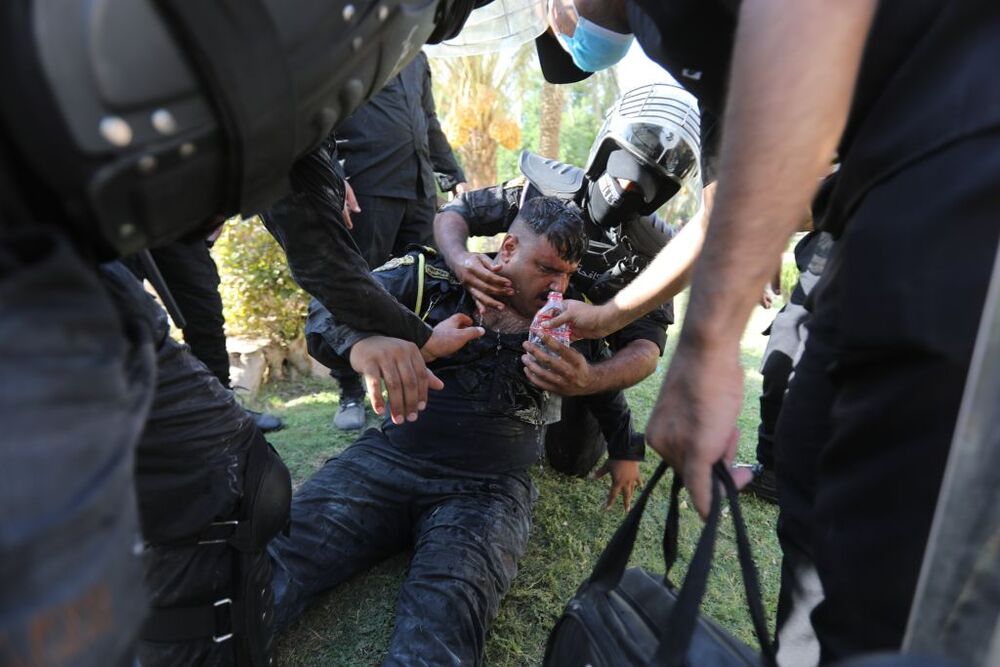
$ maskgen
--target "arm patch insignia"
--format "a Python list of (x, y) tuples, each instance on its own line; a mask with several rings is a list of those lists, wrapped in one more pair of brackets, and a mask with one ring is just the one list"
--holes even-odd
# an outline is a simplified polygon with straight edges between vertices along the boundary
[(429, 277), (436, 280), (442, 280), (447, 281), (453, 284), (460, 284), (456, 276), (454, 276), (451, 272), (429, 264), (425, 265), (425, 274)]

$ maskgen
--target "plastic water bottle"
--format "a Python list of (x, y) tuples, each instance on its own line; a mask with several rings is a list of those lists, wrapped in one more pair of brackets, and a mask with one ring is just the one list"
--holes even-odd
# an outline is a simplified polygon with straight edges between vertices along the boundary
[(544, 328), (542, 324), (552, 319), (564, 311), (563, 296), (560, 292), (550, 291), (546, 303), (535, 315), (529, 329), (529, 342), (543, 348), (548, 351), (542, 340), (542, 336), (546, 334), (566, 345), (570, 344), (571, 333), (570, 326), (566, 324), (550, 329)]
[[(535, 315), (529, 329), (529, 342), (544, 348), (549, 355), (556, 356), (543, 342), (542, 337), (546, 334), (566, 345), (570, 345), (571, 331), (569, 325), (563, 325), (553, 328), (543, 328), (542, 323), (552, 319), (564, 311), (563, 296), (560, 292), (550, 291), (546, 303)], [(543, 423), (548, 424), (558, 422), (561, 417), (561, 397), (546, 391), (546, 398), (542, 416)]]

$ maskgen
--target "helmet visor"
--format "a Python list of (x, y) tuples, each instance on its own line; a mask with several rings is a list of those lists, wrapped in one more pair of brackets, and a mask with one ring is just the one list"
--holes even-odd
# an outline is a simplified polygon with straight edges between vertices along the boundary
[(617, 129), (617, 135), (624, 146), (648, 165), (659, 167), (662, 172), (671, 175), (681, 183), (697, 170), (699, 156), (695, 153), (692, 146), (682, 138), (678, 132), (672, 128), (641, 122), (621, 123)]

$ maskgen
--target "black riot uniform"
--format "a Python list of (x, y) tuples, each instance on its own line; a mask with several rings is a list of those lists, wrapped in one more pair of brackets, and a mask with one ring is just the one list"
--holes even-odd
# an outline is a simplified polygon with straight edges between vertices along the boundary
[[(991, 70), (1000, 56), (1000, 7), (987, 0), (881, 0), (866, 44), (850, 111), (838, 151), (840, 169), (832, 188), (814, 210), (816, 225), (839, 240), (817, 289), (808, 340), (778, 420), (775, 451), (780, 505), (779, 532), (813, 551), (825, 598), (811, 615), (825, 661), (869, 650), (897, 648), (901, 642), (953, 430), (998, 238), (997, 162), (1000, 121), (1000, 89)], [(699, 98), (702, 109), (719, 117), (723, 110), (740, 0), (626, 0), (628, 24), (643, 50)], [(782, 599), (816, 598), (796, 590), (783, 592)]]
[[(621, 390), (584, 396), (564, 397), (562, 419), (550, 427), (546, 436), (546, 448), (549, 462), (557, 469), (568, 474), (586, 475), (607, 448), (610, 459), (642, 460), (645, 448), (644, 439), (634, 431), (630, 409)], [(608, 229), (598, 225), (584, 212), (589, 244), (587, 252), (570, 284), (589, 301), (600, 304), (608, 300), (638, 274), (673, 233), (667, 224), (655, 215), (628, 219), (619, 228)], [(459, 213), (468, 223), (470, 236), (486, 236), (506, 232), (526, 198), (556, 192), (549, 187), (545, 193), (525, 176), (503, 184), (464, 193), (445, 205), (441, 210)], [(667, 326), (673, 322), (673, 306), (667, 303), (606, 338), (606, 354), (620, 350), (634, 340), (650, 340), (663, 352)], [(544, 172), (557, 174), (568, 184), (558, 194), (570, 201), (579, 201), (586, 188), (586, 180), (582, 169), (525, 153), (522, 159), (522, 169), (534, 174), (544, 174), (537, 180), (545, 181)]]
[(431, 244), (433, 234), (432, 225), (437, 206), (436, 180), (440, 181), (444, 192), (467, 180), (438, 121), (432, 89), (431, 70), (426, 55), (422, 52), (371, 100), (360, 108), (337, 129), (338, 156), (356, 196), (361, 211), (352, 215), (354, 237), (371, 267), (376, 268), (392, 257), (404, 254), (407, 247), (414, 244)]
[[(0, 82), (11, 91), (0, 105), (0, 413), (5, 435), (0, 444), (0, 503), (5, 511), (0, 533), (0, 662), (5, 664), (132, 665), (138, 652), (142, 664), (268, 664), (272, 616), (269, 563), (262, 548), (286, 523), (290, 491), (288, 473), (251, 421), (212, 374), (169, 337), (163, 313), (115, 258), (185, 236), (204, 236), (206, 221), (240, 212), (251, 214), (281, 196), (291, 165), (327, 137), (335, 123), (364, 101), (427, 41), (456, 33), (475, 2), (405, 0), (376, 3), (184, 3), (49, 3), (22, 1), (0, 6)], [(338, 234), (339, 201), (328, 216), (274, 229), (287, 248), (296, 276), (316, 279), (321, 261), (345, 274), (328, 273), (316, 293), (343, 308), (345, 321), (367, 311), (357, 322), (422, 343), (430, 333), (365, 276), (364, 264), (346, 233)], [(327, 184), (299, 181), (297, 190), (315, 192)], [(323, 191), (326, 201), (343, 195), (335, 186)], [(338, 302), (338, 287), (353, 297)]]
[[(839, 151), (841, 167), (829, 198), (815, 215), (818, 225), (839, 239), (818, 288), (809, 336), (779, 418), (775, 440), (781, 531), (797, 530), (800, 543), (811, 545), (825, 598), (811, 614), (824, 662), (859, 652), (899, 648), (924, 552), (1000, 231), (996, 184), (1000, 179), (1000, 88), (992, 71), (1000, 56), (1000, 6), (987, 0), (882, 0), (865, 48), (852, 106)], [(720, 20), (703, 53), (680, 33), (703, 34), (675, 21), (679, 12), (735, 10), (736, 2), (629, 0), (629, 22), (645, 51), (701, 96), (680, 67), (697, 73), (695, 62), (706, 63), (702, 78), (710, 78), (731, 48), (732, 22)], [(784, 485), (795, 486), (795, 494), (784, 494)], [(717, 55), (706, 54), (713, 43)]]
[[(515, 574), (518, 561), (526, 547), (536, 493), (527, 470), (541, 455), (549, 394), (532, 385), (525, 376), (521, 359), (527, 333), (505, 334), (489, 331), (453, 355), (428, 364), (446, 386), (434, 394), (418, 421), (395, 425), (387, 418), (379, 429), (368, 429), (349, 449), (329, 461), (301, 487), (293, 499), (291, 533), (271, 541), (277, 623), (282, 627), (293, 621), (317, 595), (397, 552), (410, 547), (415, 551), (400, 593), (394, 632), (383, 664), (481, 665), (486, 633)], [(475, 301), (432, 249), (417, 248), (377, 269), (372, 275), (397, 299), (433, 325), (457, 313), (475, 315)], [(326, 366), (337, 366), (357, 341), (372, 334), (339, 323), (329, 311), (313, 299), (305, 331), (310, 354)], [(590, 357), (599, 347), (591, 341), (579, 341), (577, 350)]]

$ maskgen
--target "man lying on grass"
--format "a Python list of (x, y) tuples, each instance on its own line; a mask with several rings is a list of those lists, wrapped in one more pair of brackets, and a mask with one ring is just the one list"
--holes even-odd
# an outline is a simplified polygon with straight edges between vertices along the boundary
[[(536, 492), (527, 471), (540, 457), (551, 396), (531, 383), (521, 362), (526, 350), (545, 358), (546, 352), (526, 344), (528, 326), (550, 291), (565, 291), (588, 243), (576, 210), (557, 200), (540, 196), (525, 205), (511, 226), (495, 259), (499, 272), (515, 286), (504, 310), (487, 310), (479, 322), (488, 332), (455, 354), (428, 364), (446, 386), (433, 394), (419, 420), (396, 425), (387, 420), (380, 429), (370, 429), (340, 455), (330, 460), (301, 487), (292, 502), (290, 533), (271, 542), (277, 627), (283, 630), (317, 595), (397, 552), (413, 547), (413, 557), (399, 596), (396, 624), (384, 664), (480, 665), (486, 633), (510, 585), (527, 542)], [(398, 299), (433, 325), (457, 314), (476, 314), (475, 301), (434, 252), (422, 249), (391, 261), (372, 275)], [(325, 365), (341, 363), (355, 345), (365, 345), (368, 334), (337, 324), (327, 310), (313, 303), (306, 330), (310, 353)], [(589, 359), (598, 344), (586, 340), (577, 345)], [(547, 343), (554, 351), (561, 344), (548, 338)]]

